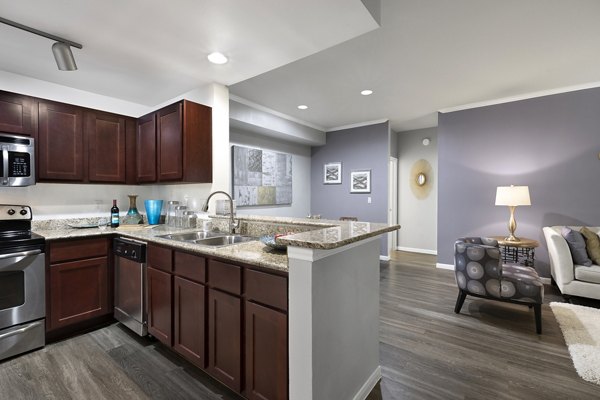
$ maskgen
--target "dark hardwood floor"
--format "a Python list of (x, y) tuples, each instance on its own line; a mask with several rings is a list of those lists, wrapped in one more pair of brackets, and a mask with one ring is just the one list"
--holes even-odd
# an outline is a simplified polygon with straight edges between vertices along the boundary
[[(533, 311), (526, 307), (468, 297), (459, 316), (453, 313), (457, 290), (452, 271), (435, 269), (436, 257), (398, 252), (387, 262), (381, 264), (380, 350), (383, 379), (371, 394), (368, 400), (433, 399), (528, 399), (571, 399), (575, 400), (600, 399), (600, 387), (583, 381), (576, 374), (558, 325), (547, 303), (561, 300), (555, 289), (547, 286), (546, 303), (543, 307), (543, 335), (536, 335)], [(0, 363), (0, 399), (240, 399), (237, 395), (154, 341), (137, 337), (117, 323), (102, 329), (47, 346), (43, 349)]]

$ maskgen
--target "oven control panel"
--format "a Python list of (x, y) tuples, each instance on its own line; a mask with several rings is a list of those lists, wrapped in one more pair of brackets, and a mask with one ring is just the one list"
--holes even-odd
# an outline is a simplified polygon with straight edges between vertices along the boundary
[(32, 220), (32, 212), (30, 206), (18, 205), (0, 205), (0, 220)]

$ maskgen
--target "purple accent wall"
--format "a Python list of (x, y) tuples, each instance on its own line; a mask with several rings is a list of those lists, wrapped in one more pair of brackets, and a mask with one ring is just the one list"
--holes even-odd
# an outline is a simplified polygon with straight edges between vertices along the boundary
[[(343, 216), (355, 216), (362, 221), (387, 223), (388, 193), (388, 171), (389, 151), (388, 122), (326, 133), (326, 145), (312, 148), (311, 171), (311, 214), (321, 214), (322, 218), (336, 220)], [(350, 171), (364, 169), (371, 169), (371, 193), (367, 194), (350, 193)], [(323, 184), (323, 165), (330, 162), (342, 162), (342, 183), (337, 185)], [(382, 240), (382, 255), (387, 255), (387, 236), (383, 235)], [(368, 204), (368, 196), (373, 201)]]
[(517, 225), (516, 235), (539, 240), (540, 246), (536, 251), (536, 267), (541, 276), (550, 277), (550, 271), (547, 250), (541, 227), (555, 225), (600, 225), (600, 161), (597, 156), (600, 151), (600, 87), (439, 115), (438, 142), (439, 172), (438, 201), (438, 263), (453, 264), (453, 244), (455, 239), (462, 236), (489, 236), (506, 234), (509, 215), (508, 207), (494, 206), (496, 187), (511, 184), (529, 186), (532, 205), (517, 207), (515, 214)]

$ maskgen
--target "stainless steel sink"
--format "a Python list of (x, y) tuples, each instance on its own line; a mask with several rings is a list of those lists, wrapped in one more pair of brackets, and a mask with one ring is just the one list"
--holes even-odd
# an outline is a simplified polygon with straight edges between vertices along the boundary
[(234, 235), (227, 235), (225, 236), (221, 236), (202, 239), (194, 241), (196, 244), (205, 246), (216, 247), (226, 246), (239, 243), (243, 243), (251, 241), (256, 241), (258, 238), (248, 236)]
[(258, 240), (257, 238), (249, 236), (227, 234), (220, 232), (212, 232), (198, 231), (196, 232), (176, 233), (157, 236), (158, 237), (183, 242), (193, 243), (204, 246), (215, 247), (219, 247)]
[(208, 238), (216, 237), (225, 235), (225, 233), (219, 232), (215, 232), (198, 231), (194, 232), (178, 233), (162, 235), (158, 236), (158, 237), (172, 240), (188, 242), (194, 242), (198, 240), (202, 240)]

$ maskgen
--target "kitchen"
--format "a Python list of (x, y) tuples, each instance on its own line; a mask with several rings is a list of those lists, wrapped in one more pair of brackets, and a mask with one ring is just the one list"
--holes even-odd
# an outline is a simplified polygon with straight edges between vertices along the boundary
[[(48, 344), (112, 321), (116, 262), (114, 236), (130, 238), (147, 243), (148, 327), (153, 337), (160, 341), (239, 394), (249, 398), (321, 398), (366, 396), (378, 379), (377, 319), (379, 240), (375, 238), (398, 227), (375, 223), (357, 233), (352, 222), (304, 220), (310, 212), (309, 202), (295, 199), (293, 213), (283, 207), (274, 207), (272, 212), (286, 217), (249, 217), (253, 210), (239, 215), (249, 232), (269, 225), (269, 234), (292, 225), (298, 234), (277, 240), (288, 247), (288, 254), (276, 254), (276, 260), (262, 261), (266, 246), (256, 241), (213, 249), (159, 237), (173, 232), (164, 229), (133, 231), (111, 228), (69, 229), (68, 224), (84, 224), (107, 216), (113, 198), (125, 213), (127, 194), (136, 193), (141, 200), (156, 199), (187, 201), (197, 207), (216, 191), (231, 192), (230, 99), (226, 85), (209, 82), (179, 95), (165, 98), (155, 106), (145, 106), (90, 91), (86, 91), (1, 70), (4, 105), (2, 116), (11, 115), (17, 105), (19, 117), (0, 124), (7, 140), (15, 134), (21, 138), (33, 137), (36, 145), (30, 155), (29, 171), (36, 171), (36, 185), (0, 188), (6, 216), (5, 231), (24, 237), (32, 230), (29, 240), (37, 240), (36, 233), (46, 238), (45, 243), (29, 243), (38, 246), (35, 265), (45, 260), (46, 307), (45, 338)], [(253, 372), (242, 361), (248, 362), (248, 333), (244, 321), (255, 302), (264, 322), (265, 309), (279, 317), (278, 343), (283, 344), (284, 361)], [(195, 309), (203, 300), (225, 306), (225, 322), (212, 318), (208, 306), (201, 306), (197, 319), (176, 320), (176, 308)], [(206, 290), (198, 301), (172, 304), (174, 292), (192, 287)], [(191, 335), (191, 343), (173, 341), (174, 331), (190, 324), (200, 333)], [(350, 353), (335, 345), (341, 332), (348, 332), (346, 345), (366, 350)], [(38, 323), (23, 335), (35, 333), (39, 341), (42, 317), (36, 313), (23, 322)], [(371, 294), (361, 300), (346, 288), (356, 284)], [(349, 307), (369, 315), (370, 321), (356, 321)], [(153, 298), (170, 303), (166, 317), (162, 306), (152, 307)], [(274, 281), (276, 300), (262, 298)], [(340, 280), (340, 274), (351, 270), (356, 281)], [(238, 348), (219, 348), (219, 338), (229, 343), (237, 343)], [(81, 57), (80, 72), (85, 72), (85, 46), (76, 58)], [(19, 163), (5, 163), (4, 171), (16, 171)], [(270, 358), (262, 338), (262, 363)], [(259, 385), (254, 395), (250, 385), (252, 373)], [(358, 367), (366, 352), (370, 361)], [(330, 318), (336, 311), (347, 310), (337, 318)], [(199, 352), (214, 349), (204, 359)], [(277, 379), (264, 375), (275, 370)], [(60, 346), (80, 336), (56, 343)], [(19, 335), (10, 330), (10, 341)], [(207, 327), (193, 325), (200, 319)], [(24, 263), (19, 254), (14, 264)], [(174, 121), (178, 128), (165, 127)], [(149, 131), (154, 139), (145, 142)], [(198, 348), (198, 338), (206, 336)], [(22, 319), (14, 323), (20, 329)], [(304, 226), (308, 233), (298, 232)], [(327, 274), (321, 266), (328, 265)]]

